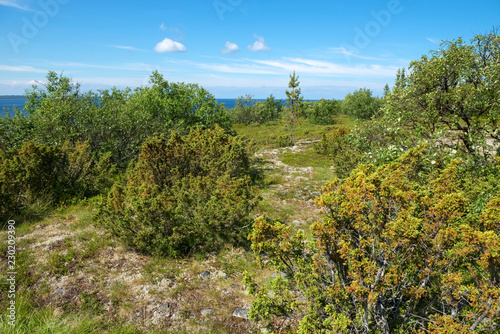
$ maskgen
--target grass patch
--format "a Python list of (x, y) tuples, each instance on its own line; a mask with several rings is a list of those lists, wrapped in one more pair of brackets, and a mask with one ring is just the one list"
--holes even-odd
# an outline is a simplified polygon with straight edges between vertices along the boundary
[(281, 161), (286, 164), (295, 167), (303, 167), (324, 168), (328, 168), (332, 165), (332, 161), (327, 157), (314, 151), (313, 149), (306, 150), (294, 153), (289, 152), (285, 152), (282, 154)]

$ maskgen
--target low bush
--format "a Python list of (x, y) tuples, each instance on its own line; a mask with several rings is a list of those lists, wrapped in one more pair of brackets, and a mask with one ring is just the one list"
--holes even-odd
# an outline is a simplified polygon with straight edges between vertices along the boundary
[(310, 102), (307, 106), (305, 113), (307, 118), (310, 123), (315, 124), (330, 125), (335, 123), (334, 116), (337, 116), (341, 111), (341, 101), (333, 100), (327, 100), (323, 99), (316, 102)]
[(109, 160), (109, 155), (103, 155), (100, 160), (96, 160), (89, 152), (88, 143), (77, 143), (73, 145), (66, 143), (61, 147), (38, 144), (31, 140), (22, 144), (20, 148), (6, 152), (0, 148), (1, 159), (0, 164), (0, 219), (5, 220), (21, 213), (25, 209), (36, 203), (43, 203), (48, 206), (65, 201), (93, 196), (107, 188), (114, 172), (114, 167)]
[(292, 141), (290, 135), (279, 135), (276, 139), (275, 144), (276, 142), (277, 147), (281, 147), (279, 148), (293, 146), (293, 142)]
[(322, 139), (314, 145), (314, 149), (319, 153), (327, 156), (332, 160), (332, 164), (335, 169), (336, 176), (340, 178), (344, 178), (348, 176), (350, 172), (354, 169), (362, 157), (362, 153), (358, 150), (350, 145), (347, 139), (347, 135), (349, 134), (349, 129), (343, 126), (341, 126), (327, 134), (323, 134)]
[(186, 255), (193, 252), (217, 249), (226, 243), (234, 243), (240, 241), (251, 209), (256, 205), (256, 199), (249, 175), (249, 163), (242, 140), (238, 137), (233, 137), (217, 126), (214, 130), (196, 128), (184, 137), (173, 131), (168, 139), (164, 134), (151, 137), (143, 143), (138, 160), (127, 173), (126, 182), (115, 184), (96, 216), (97, 221), (138, 251), (171, 256)]

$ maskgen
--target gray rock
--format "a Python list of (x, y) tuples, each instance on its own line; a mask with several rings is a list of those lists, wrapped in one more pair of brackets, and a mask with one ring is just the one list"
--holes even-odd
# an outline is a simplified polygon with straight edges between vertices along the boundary
[(315, 220), (313, 218), (309, 218), (305, 221), (308, 223), (311, 223)]
[(210, 308), (206, 309), (202, 309), (201, 311), (201, 315), (203, 316), (207, 316), (210, 315), (214, 313), (214, 309)]
[(248, 319), (248, 313), (249, 311), (250, 310), (239, 307), (235, 309), (233, 313), (233, 316), (241, 318)]
[(62, 288), (56, 288), (55, 290), (55, 294), (58, 295), (62, 296), (66, 294), (66, 289)]
[(202, 278), (208, 278), (210, 275), (211, 274), (210, 271), (206, 270), (207, 271), (204, 271), (198, 275)]
[(311, 192), (311, 195), (316, 196), (316, 197), (321, 196), (321, 193), (319, 192)]
[(298, 220), (295, 220), (291, 223), (295, 225), (299, 225), (302, 223)]
[(228, 294), (229, 292), (229, 290), (225, 289), (222, 290), (223, 293)]

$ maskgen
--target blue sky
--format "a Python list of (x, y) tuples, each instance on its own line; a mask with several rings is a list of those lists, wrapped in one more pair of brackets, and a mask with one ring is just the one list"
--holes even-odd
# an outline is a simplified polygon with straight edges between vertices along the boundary
[(21, 94), (34, 83), (43, 81), (49, 69), (63, 74), (82, 84), (83, 90), (146, 86), (152, 70), (159, 70), (168, 81), (198, 83), (218, 98), (234, 98), (248, 93), (262, 99), (272, 94), (283, 98), (292, 70), (299, 75), (305, 99), (340, 98), (363, 86), (380, 95), (385, 84), (393, 85), (397, 68), (407, 67), (411, 61), (439, 47), (439, 41), (462, 37), (467, 40), (478, 34), (487, 32), (500, 23), (500, 0), (471, 1), (385, 0), (324, 1), (220, 0), (149, 1), (115, 0), (0, 0), (0, 95)]

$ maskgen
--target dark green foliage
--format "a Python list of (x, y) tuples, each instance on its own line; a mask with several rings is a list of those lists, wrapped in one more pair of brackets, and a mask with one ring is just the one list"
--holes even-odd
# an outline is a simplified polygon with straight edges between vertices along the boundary
[(290, 135), (279, 135), (276, 139), (276, 146), (282, 148), (282, 147), (286, 147), (293, 146), (293, 142), (292, 141)]
[(69, 78), (49, 72), (44, 90), (36, 86), (27, 91), (26, 115), (17, 110), (14, 117), (0, 117), (0, 142), (6, 149), (19, 148), (25, 140), (31, 140), (48, 145), (60, 146), (67, 141), (72, 144), (88, 141), (91, 153), (99, 157), (111, 152), (110, 160), (123, 167), (138, 154), (142, 142), (149, 136), (174, 129), (185, 131), (193, 127), (213, 128), (217, 124), (225, 128), (230, 126), (226, 108), (218, 104), (215, 98), (207, 91), (195, 84), (169, 83), (156, 71), (151, 76), (151, 86), (138, 88), (133, 91), (129, 89), (119, 90), (115, 88), (96, 92), (81, 92), (78, 84), (73, 84)]
[(275, 100), (274, 96), (270, 95), (266, 101), (254, 101), (252, 95), (248, 95), (244, 97), (238, 97), (235, 107), (230, 113), (231, 122), (234, 124), (251, 124), (256, 123), (261, 124), (279, 119), (282, 117), (283, 107), (281, 100)]
[(248, 214), (255, 204), (255, 198), (249, 177), (249, 162), (241, 139), (229, 135), (222, 129), (217, 126), (214, 130), (197, 128), (184, 138), (174, 131), (168, 139), (165, 135), (159, 135), (149, 138), (142, 146), (138, 161), (129, 171), (125, 185), (116, 183), (97, 215), (97, 221), (138, 251), (170, 256), (185, 255), (194, 251), (219, 249), (225, 242), (237, 242), (248, 219)]
[(82, 198), (95, 195), (109, 186), (109, 181), (114, 172), (114, 167), (109, 160), (109, 155), (103, 155), (100, 160), (95, 160), (90, 153), (87, 143), (73, 145), (66, 143), (61, 147), (38, 144), (33, 141), (27, 141), (17, 150), (13, 150), (8, 153), (0, 149), (0, 199), (0, 219), (4, 220), (22, 212), (22, 210), (36, 202), (49, 205), (74, 198)]
[(351, 146), (347, 140), (347, 137), (350, 130), (343, 126), (340, 127), (335, 129), (322, 137), (321, 141), (320, 141), (314, 145), (316, 152), (326, 155), (331, 159), (335, 170), (336, 176), (340, 178), (344, 178), (348, 176), (351, 171), (356, 167), (362, 156), (361, 152), (355, 148)]
[(327, 125), (335, 123), (334, 116), (338, 115), (341, 111), (341, 101), (333, 100), (327, 100), (323, 99), (316, 102), (310, 102), (307, 107), (305, 111), (306, 116), (309, 122), (313, 124), (318, 124)]
[(290, 138), (292, 145), (295, 143), (294, 133), (293, 132), (297, 122), (298, 118), (302, 115), (303, 109), (303, 96), (301, 96), (301, 88), (298, 86), (300, 85), (299, 76), (295, 74), (295, 70), (292, 75), (290, 73), (290, 80), (288, 86), (291, 90), (286, 90), (287, 99), (287, 103), (288, 115), (287, 113), (288, 120), (288, 124), (290, 128)]
[(349, 93), (344, 99), (342, 103), (342, 112), (347, 115), (358, 118), (363, 119), (370, 119), (374, 116), (378, 114), (381, 106), (381, 100), (375, 97), (372, 97), (372, 91), (366, 88), (362, 88), (352, 93)]

